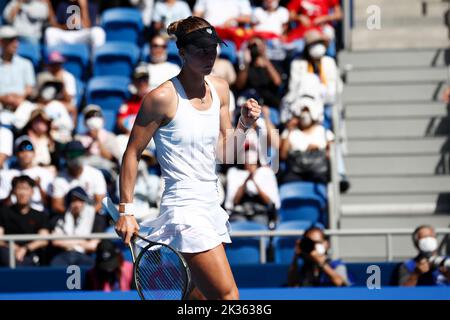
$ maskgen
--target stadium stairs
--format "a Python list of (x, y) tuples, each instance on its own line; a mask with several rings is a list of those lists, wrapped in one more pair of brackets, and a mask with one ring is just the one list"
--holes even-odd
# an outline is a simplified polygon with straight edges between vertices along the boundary
[[(448, 14), (449, 4), (448, 0), (354, 0), (354, 31), (352, 37), (352, 51), (341, 51), (338, 57), (339, 66), (344, 72), (345, 83), (343, 99), (345, 114), (346, 157), (345, 162), (351, 186), (349, 192), (341, 197), (341, 213), (339, 224), (340, 229), (375, 228), (414, 228), (421, 224), (430, 224), (436, 227), (449, 227), (450, 221), (450, 108), (441, 101), (441, 95), (448, 82), (449, 73), (448, 68), (450, 56), (448, 30), (443, 18)], [(339, 256), (348, 261), (373, 261), (385, 259), (386, 238), (362, 236), (340, 238), (339, 243)], [(393, 236), (393, 260), (400, 260), (416, 254), (410, 236)], [(366, 10), (369, 5), (378, 5), (381, 10), (381, 30), (371, 30), (366, 28)]]

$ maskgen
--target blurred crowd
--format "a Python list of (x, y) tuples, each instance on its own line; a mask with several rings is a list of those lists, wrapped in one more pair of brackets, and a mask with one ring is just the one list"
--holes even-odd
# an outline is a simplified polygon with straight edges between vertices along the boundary
[[(216, 27), (218, 34), (227, 41), (229, 47), (218, 47), (218, 57), (211, 74), (225, 79), (230, 85), (230, 116), (235, 123), (245, 100), (254, 97), (263, 107), (262, 115), (247, 136), (242, 160), (236, 164), (219, 164), (218, 169), (221, 185), (221, 200), (232, 221), (254, 221), (272, 229), (276, 228), (280, 206), (280, 186), (286, 183), (303, 181), (326, 185), (330, 180), (330, 147), (335, 142), (341, 193), (351, 186), (346, 177), (340, 142), (335, 139), (332, 115), (343, 86), (336, 60), (336, 53), (340, 45), (342, 10), (339, 0), (264, 0), (260, 1), (238, 0), (157, 1), (149, 0), (80, 0), (62, 1), (40, 0), (10, 0), (2, 10), (0, 21), (0, 234), (46, 234), (86, 236), (86, 240), (21, 241), (16, 243), (15, 254), (18, 265), (81, 265), (94, 266), (89, 274), (87, 287), (98, 290), (130, 289), (132, 268), (112, 241), (89, 240), (90, 233), (111, 231), (111, 223), (101, 208), (101, 198), (108, 196), (118, 203), (118, 173), (123, 153), (142, 99), (151, 90), (178, 74), (182, 62), (169, 58), (168, 50), (172, 40), (167, 35), (166, 28), (171, 22), (194, 15), (203, 17)], [(107, 44), (107, 33), (102, 27), (102, 18), (111, 8), (138, 8), (143, 25), (141, 48), (149, 51), (132, 68), (128, 96), (111, 116), (101, 104), (87, 103), (79, 88), (92, 74), (92, 70), (83, 70), (87, 78), (67, 71), (67, 57), (58, 50), (46, 50), (41, 61), (33, 62), (18, 53), (19, 46), (29, 43), (48, 48), (80, 43), (89, 45), (91, 63), (94, 51)], [(346, 272), (345, 264), (327, 258), (328, 242), (321, 226), (316, 225), (309, 229), (295, 247), (294, 260), (289, 271), (289, 285), (351, 285), (352, 279)], [(135, 216), (139, 221), (158, 216), (158, 203), (164, 188), (156, 158), (155, 145), (151, 141), (140, 160), (135, 191)], [(408, 285), (449, 282), (448, 270), (433, 268), (417, 258), (405, 263), (401, 270), (400, 283)], [(435, 237), (432, 229), (424, 227), (415, 233), (418, 249), (422, 238)], [(0, 243), (0, 265), (8, 266), (9, 249), (6, 243)], [(301, 267), (297, 263), (301, 256), (305, 262)]]

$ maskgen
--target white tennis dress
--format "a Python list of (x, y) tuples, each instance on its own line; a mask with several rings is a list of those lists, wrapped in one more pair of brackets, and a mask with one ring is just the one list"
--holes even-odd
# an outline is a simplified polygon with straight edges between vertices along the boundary
[(188, 99), (180, 81), (175, 77), (171, 79), (177, 92), (178, 102), (176, 114), (172, 120), (166, 125), (157, 129), (153, 137), (156, 147), (156, 153), (161, 169), (164, 180), (165, 188), (161, 199), (160, 214), (157, 219), (142, 221), (140, 230), (148, 233), (147, 239), (168, 244), (180, 252), (189, 253), (201, 252), (211, 249), (224, 242), (230, 243), (228, 215), (226, 211), (222, 209), (219, 202), (218, 185), (219, 181), (216, 172), (216, 150), (219, 136), (220, 124), (220, 99), (213, 85), (209, 80), (205, 79), (210, 89), (212, 97), (212, 105), (208, 110), (201, 111), (193, 107)]

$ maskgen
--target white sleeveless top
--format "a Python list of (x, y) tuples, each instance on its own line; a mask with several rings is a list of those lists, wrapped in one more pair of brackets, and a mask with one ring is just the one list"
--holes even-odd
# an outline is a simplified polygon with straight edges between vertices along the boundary
[(212, 248), (223, 242), (230, 242), (228, 216), (227, 212), (219, 204), (218, 179), (216, 172), (216, 151), (220, 129), (220, 99), (212, 83), (206, 78), (212, 97), (211, 107), (203, 112), (192, 106), (179, 80), (175, 77), (171, 79), (177, 92), (178, 99), (177, 110), (173, 119), (167, 124), (157, 129), (153, 137), (155, 143), (157, 159), (161, 167), (162, 175), (164, 179), (164, 191), (161, 198), (160, 213), (159, 217), (153, 220), (142, 221), (141, 226), (150, 228), (146, 239), (153, 241), (169, 244), (181, 252), (201, 252)]
[(204, 181), (215, 181), (217, 177), (215, 170), (216, 162), (215, 157), (220, 127), (220, 99), (216, 91), (209, 80), (205, 79), (210, 89), (212, 97), (212, 103), (209, 109), (201, 111), (192, 106), (178, 78), (175, 77), (171, 79), (176, 89), (178, 98), (178, 104), (176, 113), (173, 119), (166, 125), (157, 129), (153, 137), (156, 147), (157, 158), (162, 170), (162, 176), (166, 183), (185, 180)]

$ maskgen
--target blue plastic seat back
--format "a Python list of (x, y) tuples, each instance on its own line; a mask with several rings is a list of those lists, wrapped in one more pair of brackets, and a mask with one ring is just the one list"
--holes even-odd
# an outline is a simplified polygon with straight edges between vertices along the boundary
[(233, 64), (235, 64), (237, 61), (237, 50), (236, 46), (232, 41), (228, 40), (224, 40), (224, 41), (227, 45), (221, 44), (221, 48), (220, 57), (228, 60)]
[(41, 48), (39, 44), (23, 40), (20, 40), (17, 52), (18, 55), (27, 59), (31, 61), (33, 65), (35, 70), (37, 70), (38, 69), (42, 58), (41, 53)]
[(299, 220), (308, 220), (312, 223), (318, 222), (322, 213), (326, 206), (326, 185), (309, 182), (291, 182), (280, 185), (280, 193), (281, 207), (279, 211), (280, 221)]
[(93, 70), (94, 76), (116, 75), (130, 77), (139, 59), (139, 48), (133, 44), (121, 41), (116, 41), (107, 43), (97, 49), (94, 54), (94, 68)]
[[(260, 263), (260, 242), (258, 237), (247, 237), (245, 238), (233, 238), (231, 244), (226, 245), (226, 253), (230, 264), (245, 264)], [(231, 223), (231, 227), (232, 231), (266, 231), (267, 227), (259, 223), (253, 222), (247, 221), (249, 222), (235, 222)]]
[[(285, 263), (289, 263), (293, 260), (294, 251), (296, 240), (301, 237), (289, 236), (291, 237), (274, 237), (273, 241), (274, 251), (274, 262), (281, 264)], [(276, 230), (305, 230), (311, 227), (312, 223), (307, 220), (295, 220), (291, 221), (283, 222), (276, 226)]]
[(88, 82), (86, 96), (88, 104), (96, 104), (100, 106), (104, 110), (108, 110), (106, 109), (117, 111), (124, 101), (129, 98), (130, 95), (128, 87), (130, 83), (130, 79), (126, 77), (114, 76), (101, 76), (99, 77), (94, 77)]
[(144, 27), (142, 20), (141, 12), (137, 9), (131, 8), (113, 8), (106, 10), (101, 16), (102, 26), (106, 33), (106, 41), (123, 41), (135, 43), (138, 43)]

